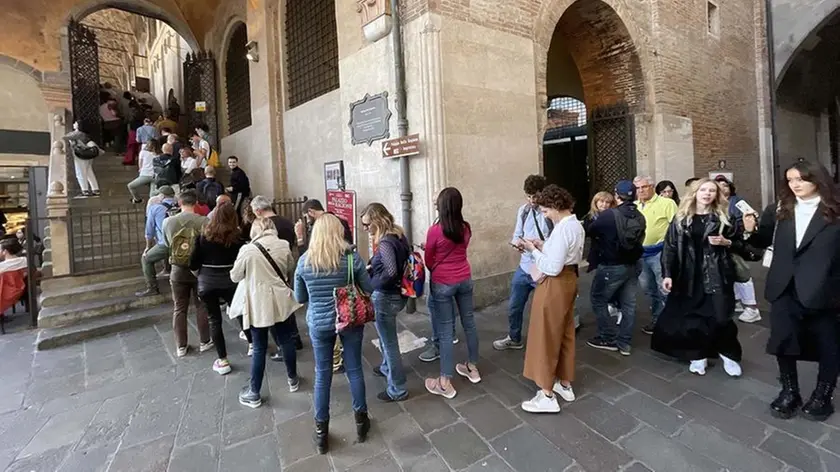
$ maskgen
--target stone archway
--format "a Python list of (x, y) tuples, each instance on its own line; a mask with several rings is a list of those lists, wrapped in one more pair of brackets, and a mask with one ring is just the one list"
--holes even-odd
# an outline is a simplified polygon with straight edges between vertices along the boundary
[[(642, 37), (634, 23), (623, 20), (639, 12), (628, 10), (625, 0), (556, 0), (546, 4), (539, 17), (535, 32), (539, 129), (544, 171), (554, 170), (553, 175), (565, 177), (554, 183), (576, 188), (576, 199), (586, 201), (592, 193), (610, 188), (618, 180), (632, 177), (636, 173), (638, 160), (646, 161), (648, 142), (647, 120), (643, 118), (650, 99), (642, 55), (636, 38)], [(561, 104), (559, 109), (547, 110), (549, 99), (568, 95), (581, 100), (586, 107), (573, 109)], [(549, 112), (578, 116), (572, 125), (567, 126), (554, 120), (549, 124)], [(562, 157), (563, 171), (558, 173), (558, 160)], [(576, 185), (582, 181), (588, 181), (587, 185)]]
[[(645, 36), (633, 21), (627, 0), (552, 0), (544, 3), (534, 26), (535, 56), (538, 106), (540, 117), (540, 137), (545, 130), (546, 122), (545, 112), (547, 104), (548, 55), (556, 31), (566, 36), (570, 51), (581, 75), (581, 80), (590, 86), (583, 91), (588, 108), (609, 105), (613, 102), (623, 101), (634, 108), (637, 113), (647, 110), (652, 97), (646, 77), (651, 71), (646, 49), (639, 47)], [(608, 42), (603, 40), (604, 35), (615, 40)], [(609, 93), (610, 86), (619, 92)], [(615, 44), (620, 44), (620, 50), (616, 49)]]
[(66, 42), (66, 26), (71, 19), (80, 20), (94, 12), (105, 9), (114, 8), (160, 20), (166, 23), (176, 31), (188, 44), (193, 51), (201, 50), (199, 42), (174, 1), (170, 2), (172, 6), (168, 8), (163, 7), (148, 0), (89, 0), (73, 7), (67, 14), (63, 23), (62, 34)]
[(803, 0), (799, 2), (785, 2), (778, 0), (773, 0), (774, 58), (776, 69), (776, 86), (780, 84), (784, 75), (810, 35), (821, 28), (835, 16), (840, 9), (840, 0)]

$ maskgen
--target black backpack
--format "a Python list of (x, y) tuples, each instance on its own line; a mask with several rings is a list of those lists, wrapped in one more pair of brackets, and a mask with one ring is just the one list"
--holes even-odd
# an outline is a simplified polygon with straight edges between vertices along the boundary
[(553, 230), (554, 224), (552, 220), (548, 218), (545, 218), (548, 229), (548, 234), (546, 235), (543, 234), (536, 214), (537, 210), (532, 208), (529, 210), (527, 209), (523, 211), (522, 210), (521, 221), (524, 232), (524, 226), (527, 219), (529, 215), (533, 214), (533, 216), (537, 230), (540, 240), (545, 241), (550, 234)]
[(197, 185), (197, 190), (199, 190), (200, 196), (199, 194), (200, 199), (212, 209), (215, 208), (216, 200), (220, 195), (224, 194), (224, 187), (217, 181), (204, 180)]
[(619, 244), (619, 252), (629, 253), (628, 252), (638, 251), (641, 247), (645, 236), (646, 226), (645, 218), (640, 212), (636, 211), (634, 217), (629, 217), (621, 212), (617, 207), (611, 211), (614, 216), (616, 225), (617, 237)]
[(175, 185), (179, 183), (180, 177), (180, 160), (166, 155), (161, 155), (154, 158), (154, 172), (155, 184), (159, 187), (166, 185)]

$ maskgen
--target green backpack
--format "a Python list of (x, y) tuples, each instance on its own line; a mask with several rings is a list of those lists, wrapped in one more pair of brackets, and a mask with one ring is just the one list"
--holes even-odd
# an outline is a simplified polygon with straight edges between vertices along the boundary
[(172, 265), (185, 267), (189, 266), (191, 256), (193, 252), (197, 237), (200, 235), (200, 231), (191, 226), (185, 226), (176, 232), (172, 238), (170, 246), (170, 254), (169, 261)]

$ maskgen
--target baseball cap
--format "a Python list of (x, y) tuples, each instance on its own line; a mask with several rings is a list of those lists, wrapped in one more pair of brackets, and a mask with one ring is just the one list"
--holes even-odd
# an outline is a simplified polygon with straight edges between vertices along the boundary
[(634, 199), (636, 195), (636, 191), (635, 187), (631, 181), (627, 180), (622, 180), (616, 183), (615, 192), (617, 195), (626, 199)]
[(171, 186), (165, 185), (158, 188), (158, 193), (163, 196), (166, 197), (174, 197), (175, 195), (174, 189)]

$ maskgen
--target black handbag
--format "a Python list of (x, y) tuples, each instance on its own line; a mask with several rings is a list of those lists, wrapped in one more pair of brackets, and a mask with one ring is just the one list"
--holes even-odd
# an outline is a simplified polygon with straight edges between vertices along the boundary
[(77, 140), (72, 140), (72, 150), (75, 156), (80, 159), (85, 160), (90, 160), (96, 158), (100, 154), (100, 150), (97, 146), (93, 146), (89, 147), (83, 143)]

